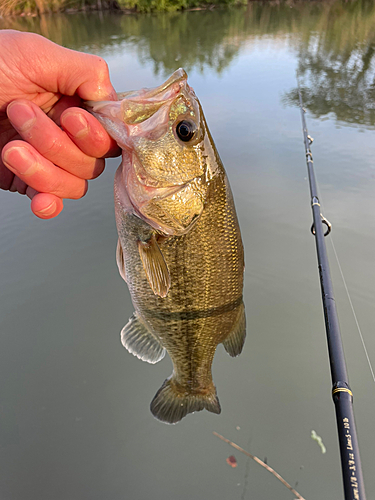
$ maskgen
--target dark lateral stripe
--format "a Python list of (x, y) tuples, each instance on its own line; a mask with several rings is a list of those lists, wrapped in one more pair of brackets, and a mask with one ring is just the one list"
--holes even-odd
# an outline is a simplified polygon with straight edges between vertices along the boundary
[(216, 316), (232, 311), (237, 308), (243, 303), (243, 299), (242, 294), (239, 298), (232, 302), (221, 306), (209, 308), (204, 310), (176, 311), (170, 312), (164, 311), (144, 310), (145, 314), (147, 314), (156, 318), (167, 322), (170, 321), (186, 321)]

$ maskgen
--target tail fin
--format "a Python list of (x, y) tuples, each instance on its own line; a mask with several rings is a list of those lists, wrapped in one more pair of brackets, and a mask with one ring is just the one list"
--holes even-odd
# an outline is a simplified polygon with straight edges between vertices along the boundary
[(159, 389), (151, 403), (150, 409), (153, 415), (158, 419), (166, 423), (173, 424), (179, 421), (189, 413), (206, 409), (211, 412), (218, 414), (222, 411), (216, 393), (216, 389), (213, 383), (209, 391), (205, 393), (192, 393), (187, 389), (178, 387), (172, 377), (166, 379), (161, 388)]

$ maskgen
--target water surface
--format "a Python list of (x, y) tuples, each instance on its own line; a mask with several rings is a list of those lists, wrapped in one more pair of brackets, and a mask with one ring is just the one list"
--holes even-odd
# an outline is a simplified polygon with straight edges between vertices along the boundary
[[(249, 4), (247, 8), (153, 15), (77, 14), (3, 21), (1, 27), (39, 32), (64, 46), (101, 55), (106, 59), (117, 91), (159, 84), (178, 67), (184, 67), (204, 109), (212, 133), (232, 184), (245, 247), (246, 268), (245, 299), (249, 335), (242, 356), (232, 360), (219, 345), (212, 368), (222, 408), (220, 417), (204, 411), (190, 416), (174, 427), (160, 423), (149, 413), (149, 402), (172, 369), (168, 358), (153, 367), (129, 355), (121, 345), (118, 334), (133, 310), (129, 294), (117, 271), (115, 260), (116, 235), (111, 187), (118, 160), (109, 160), (105, 173), (92, 183), (84, 200), (67, 202), (57, 220), (40, 221), (31, 214), (27, 198), (0, 192), (0, 281), (0, 375), (2, 382), (0, 405), (0, 496), (2, 500), (205, 499), (292, 499), (290, 492), (266, 471), (212, 436), (213, 429), (265, 459), (307, 499), (342, 500), (341, 474), (314, 241), (310, 233), (311, 215), (299, 110), (296, 106), (296, 72), (301, 77), (310, 134), (314, 137), (313, 155), (324, 212), (333, 225), (333, 238), (370, 355), (375, 363), (374, 311), (375, 289), (375, 176), (374, 85), (375, 7), (368, 2), (330, 3)], [(373, 474), (375, 389), (330, 243), (327, 240), (351, 386), (355, 396), (355, 411), (368, 500), (375, 500), (375, 478)], [(328, 452), (324, 456), (310, 435), (313, 428), (322, 438)], [(232, 470), (224, 460), (234, 453), (240, 465)]]

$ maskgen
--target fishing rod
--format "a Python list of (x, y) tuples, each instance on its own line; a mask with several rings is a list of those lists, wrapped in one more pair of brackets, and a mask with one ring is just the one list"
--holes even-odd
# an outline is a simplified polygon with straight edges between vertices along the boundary
[(310, 147), (313, 140), (308, 134), (301, 93), (298, 85), (299, 99), (309, 182), (313, 217), (313, 222), (311, 230), (315, 238), (325, 323), (332, 382), (332, 395), (335, 407), (338, 433), (345, 500), (366, 500), (364, 484), (353, 409), (353, 395), (348, 382), (348, 378), (335, 301), (326, 247), (324, 237), (331, 233), (331, 223), (322, 215), (313, 165), (313, 159)]

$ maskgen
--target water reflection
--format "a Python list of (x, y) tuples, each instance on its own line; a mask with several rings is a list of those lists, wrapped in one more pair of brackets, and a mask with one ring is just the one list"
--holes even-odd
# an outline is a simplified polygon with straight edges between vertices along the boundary
[[(168, 13), (153, 15), (125, 15), (109, 13), (94, 13), (86, 14), (43, 16), (39, 18), (23, 18), (3, 21), (2, 27), (37, 32), (61, 45), (80, 50), (96, 52), (99, 50), (117, 54), (120, 45), (127, 44), (135, 47), (141, 62), (146, 63), (153, 62), (154, 72), (163, 76), (170, 75), (182, 61), (187, 72), (193, 68), (199, 68), (202, 73), (205, 67), (211, 68), (219, 73), (230, 64), (238, 51), (240, 38), (236, 35), (243, 33), (243, 9), (233, 9), (223, 16), (223, 11)], [(94, 30), (95, 37), (91, 36)]]
[[(110, 13), (82, 13), (71, 15), (59, 15), (3, 20), (2, 27), (38, 32), (62, 45), (85, 51), (116, 53), (122, 44), (131, 44), (135, 49), (142, 64), (152, 63), (155, 75), (167, 76), (182, 64), (187, 71), (195, 69), (203, 73), (205, 68), (210, 68), (220, 74), (232, 64), (241, 50), (256, 42), (259, 36), (269, 36), (285, 41), (297, 51), (298, 69), (304, 91), (305, 106), (317, 117), (331, 113), (341, 122), (371, 126), (375, 124), (374, 52), (375, 36), (375, 7), (373, 2), (363, 0), (354, 2), (308, 3), (250, 2), (246, 7), (208, 12), (186, 12), (151, 15), (126, 15)], [(287, 104), (297, 105), (297, 92), (294, 88), (283, 96), (283, 101)]]
[(153, 61), (153, 65), (155, 74), (167, 75), (174, 71), (177, 65), (182, 61), (185, 68), (188, 72), (194, 68), (199, 69), (202, 74), (205, 68), (211, 68), (220, 74), (233, 60), (239, 49), (239, 40), (236, 39), (235, 34), (242, 31), (243, 10), (234, 9), (228, 12), (228, 16), (223, 16), (221, 11), (198, 13), (190, 12), (167, 14), (160, 16), (147, 16), (143, 18), (124, 16), (121, 25), (127, 39), (136, 44), (138, 55), (141, 60)]
[[(348, 4), (336, 3), (324, 10), (315, 29), (309, 29), (307, 33), (302, 33), (301, 40), (298, 46), (298, 64), (297, 71), (300, 77), (305, 107), (317, 118), (332, 113), (339, 122), (364, 125), (368, 127), (375, 125), (375, 61), (374, 57), (375, 37), (375, 8), (373, 3), (363, 1)], [(284, 103), (298, 105), (298, 97), (297, 88), (283, 95)]]

